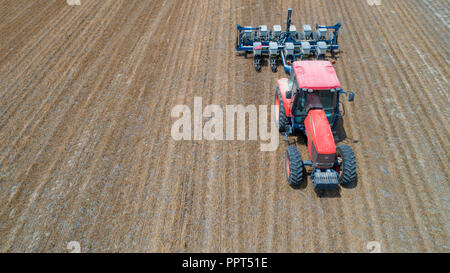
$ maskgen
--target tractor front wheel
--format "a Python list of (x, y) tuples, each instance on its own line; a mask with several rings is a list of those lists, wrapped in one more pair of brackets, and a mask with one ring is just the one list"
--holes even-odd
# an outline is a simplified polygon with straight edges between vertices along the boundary
[(277, 126), (280, 133), (282, 133), (286, 131), (286, 125), (288, 125), (288, 119), (285, 112), (285, 109), (280, 91), (278, 87), (276, 88), (275, 97), (275, 104), (274, 102), (275, 108), (275, 114), (274, 112), (275, 118), (275, 122)]
[(338, 145), (336, 148), (336, 153), (338, 162), (339, 182), (340, 184), (347, 185), (352, 184), (356, 182), (356, 162), (355, 158), (354, 153), (351, 147), (347, 145)]
[(285, 166), (287, 179), (289, 184), (294, 187), (299, 186), (303, 182), (304, 168), (300, 153), (296, 145), (291, 145), (287, 147), (286, 153)]

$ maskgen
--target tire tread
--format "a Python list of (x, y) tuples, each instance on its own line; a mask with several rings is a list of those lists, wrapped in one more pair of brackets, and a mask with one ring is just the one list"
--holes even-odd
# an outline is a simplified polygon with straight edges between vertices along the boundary
[(290, 174), (288, 175), (286, 170), (286, 173), (288, 181), (288, 183), (292, 186), (298, 186), (302, 183), (304, 179), (303, 174), (304, 176), (304, 167), (299, 150), (298, 150), (297, 146), (293, 145), (289, 145), (291, 146), (288, 146), (286, 151), (286, 155), (289, 159), (289, 164)]
[(357, 172), (356, 171), (356, 160), (354, 154), (354, 153), (351, 147), (347, 145), (338, 145), (337, 147), (337, 151), (341, 156), (343, 160), (343, 168), (342, 173), (339, 179), (339, 183), (342, 184), (350, 184), (356, 181)]

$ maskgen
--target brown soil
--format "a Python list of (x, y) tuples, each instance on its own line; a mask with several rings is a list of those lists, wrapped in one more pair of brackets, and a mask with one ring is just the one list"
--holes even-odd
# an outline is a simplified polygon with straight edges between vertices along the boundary
[[(5, 252), (65, 252), (68, 241), (80, 241), (82, 252), (130, 251), (195, 252), (365, 252), (368, 241), (379, 241), (383, 252), (448, 252), (449, 208), (449, 119), (448, 102), (449, 10), (447, 1), (382, 0), (382, 6), (370, 6), (364, 1), (284, 1), (278, 6), (271, 1), (156, 1), (82, 0), (82, 6), (68, 6), (65, 1), (2, 0), (0, 13), (0, 251)], [(354, 103), (346, 103), (345, 127), (349, 137), (345, 142), (354, 148), (358, 165), (358, 185), (354, 188), (343, 188), (338, 196), (317, 197), (309, 180), (307, 187), (297, 190), (289, 187), (284, 176), (284, 142), (275, 152), (261, 152), (258, 141), (174, 141), (170, 135), (172, 107), (177, 104), (193, 105), (193, 96), (202, 96), (204, 104), (271, 105), (277, 78), (284, 76), (282, 69), (274, 75), (266, 65), (261, 73), (254, 72), (252, 61), (236, 54), (234, 47), (235, 25), (284, 24), (288, 7), (293, 8), (294, 25), (343, 23), (340, 39), (342, 52), (335, 66), (342, 85), (357, 93)], [(300, 145), (302, 154), (306, 155), (306, 147)]]

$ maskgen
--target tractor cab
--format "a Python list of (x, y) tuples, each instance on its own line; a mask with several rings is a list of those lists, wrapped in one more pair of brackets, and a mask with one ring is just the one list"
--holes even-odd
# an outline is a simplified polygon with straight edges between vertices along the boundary
[(339, 99), (338, 94), (340, 90), (340, 84), (333, 66), (327, 61), (300, 61), (293, 64), (293, 72), (290, 76), (288, 82), (292, 100), (291, 101), (291, 113), (294, 119), (294, 124), (302, 125), (310, 109), (323, 109), (331, 126), (334, 122), (338, 108)]
[(291, 111), (294, 118), (294, 124), (302, 124), (308, 113), (312, 109), (323, 109), (326, 115), (328, 121), (331, 125), (334, 123), (338, 100), (338, 98), (336, 89), (332, 90), (312, 90), (296, 88), (295, 90), (293, 98)]

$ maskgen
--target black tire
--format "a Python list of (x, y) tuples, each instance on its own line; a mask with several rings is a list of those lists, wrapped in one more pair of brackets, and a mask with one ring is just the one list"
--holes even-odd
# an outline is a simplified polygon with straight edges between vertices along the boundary
[(262, 60), (260, 56), (254, 56), (254, 66), (256, 71), (259, 72), (261, 71), (261, 66), (262, 66), (261, 62)]
[(277, 104), (277, 98), (278, 100), (279, 108), (278, 112), (279, 110), (278, 120), (276, 114), (275, 116), (275, 122), (277, 126), (280, 133), (282, 133), (286, 131), (286, 125), (290, 124), (289, 123), (289, 120), (286, 115), (284, 106), (281, 94), (279, 89), (277, 86), (275, 94), (275, 107)]
[(351, 147), (347, 145), (338, 145), (336, 148), (337, 158), (338, 156), (338, 163), (340, 160), (339, 173), (340, 173), (339, 178), (339, 183), (345, 185), (351, 184), (356, 182), (356, 162), (355, 158), (354, 153)]
[(293, 145), (289, 145), (291, 146), (288, 146), (286, 152), (285, 165), (285, 169), (286, 175), (289, 185), (293, 186), (294, 187), (301, 185), (304, 179), (303, 177), (304, 173), (304, 167), (299, 150), (298, 150), (297, 146)]
[(274, 73), (278, 72), (277, 71), (277, 66), (275, 65), (271, 65), (271, 71)]
[(272, 72), (276, 73), (277, 71), (277, 60), (271, 57), (270, 60), (270, 64)]

